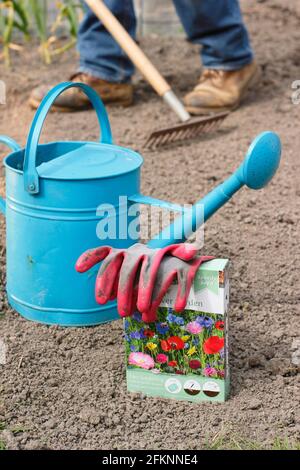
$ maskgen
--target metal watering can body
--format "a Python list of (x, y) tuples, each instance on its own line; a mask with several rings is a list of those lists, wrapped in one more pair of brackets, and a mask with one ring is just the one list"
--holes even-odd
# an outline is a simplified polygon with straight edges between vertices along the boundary
[[(92, 89), (82, 84), (64, 83), (54, 88), (43, 101), (33, 120), (26, 147), (22, 149), (13, 141), (6, 137), (0, 137), (0, 141), (11, 147), (13, 152), (6, 157), (4, 163), (6, 170), (6, 201), (0, 199), (1, 204), (0, 209), (6, 214), (7, 266), (7, 294), (11, 306), (27, 319), (50, 324), (81, 326), (97, 324), (118, 318), (115, 301), (103, 306), (96, 303), (94, 293), (96, 271), (79, 276), (74, 268), (77, 257), (89, 248), (107, 244), (121, 248), (128, 247), (137, 241), (128, 234), (124, 239), (100, 240), (96, 232), (101, 216), (97, 215), (97, 209), (101, 203), (114, 206), (117, 227), (118, 220), (133, 202), (129, 202), (128, 206), (119, 206), (119, 196), (129, 196), (139, 194), (140, 182), (140, 169), (143, 161), (140, 155), (130, 150), (113, 145), (108, 118), (102, 101)], [(42, 145), (38, 143), (44, 120), (53, 102), (59, 94), (73, 86), (78, 86), (88, 95), (97, 113), (101, 129), (101, 143), (71, 142), (56, 142)], [(68, 163), (67, 168), (63, 166), (64, 161)]]

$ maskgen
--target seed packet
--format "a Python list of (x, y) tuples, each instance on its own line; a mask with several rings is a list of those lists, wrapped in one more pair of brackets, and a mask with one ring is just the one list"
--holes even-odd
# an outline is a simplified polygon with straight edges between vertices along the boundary
[(127, 386), (128, 391), (141, 393), (151, 396), (196, 402), (205, 401), (225, 401), (229, 393), (228, 329), (229, 282), (228, 273), (228, 259), (214, 259), (201, 265), (195, 278), (185, 310), (178, 315), (173, 309), (177, 290), (177, 285), (172, 285), (164, 298), (158, 311), (158, 318), (156, 322), (147, 324), (142, 321), (141, 314), (137, 311), (132, 317), (124, 319), (125, 335)]

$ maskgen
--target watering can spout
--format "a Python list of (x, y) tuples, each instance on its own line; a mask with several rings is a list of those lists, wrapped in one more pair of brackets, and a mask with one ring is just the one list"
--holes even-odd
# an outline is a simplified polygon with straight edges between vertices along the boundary
[(267, 185), (277, 171), (280, 162), (281, 152), (281, 143), (278, 135), (271, 131), (267, 131), (257, 136), (253, 141), (248, 150), (243, 162), (231, 176), (221, 184), (215, 188), (202, 199), (195, 204), (192, 208), (185, 212), (183, 216), (176, 219), (173, 224), (150, 241), (148, 245), (152, 248), (157, 248), (166, 246), (172, 243), (179, 243), (185, 241), (201, 224), (205, 222), (237, 192), (244, 184), (251, 189), (260, 189)]
[[(2, 135), (0, 135), (0, 143), (2, 143), (6, 145), (12, 149), (13, 151), (17, 151), (20, 150), (20, 146), (12, 139), (9, 137)], [(6, 203), (4, 199), (0, 196), (0, 211), (4, 216), (6, 212)]]

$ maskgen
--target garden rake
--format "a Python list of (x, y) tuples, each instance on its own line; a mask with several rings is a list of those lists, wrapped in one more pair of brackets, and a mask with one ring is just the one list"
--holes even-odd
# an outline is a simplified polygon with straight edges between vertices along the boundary
[(228, 114), (230, 112), (224, 112), (203, 117), (196, 118), (192, 118), (166, 81), (136, 43), (111, 12), (101, 0), (85, 0), (85, 2), (99, 19), (149, 83), (158, 94), (166, 102), (179, 118), (181, 123), (154, 131), (148, 138), (145, 143), (145, 147), (153, 149), (168, 144), (194, 138), (205, 133), (212, 132), (218, 129)]

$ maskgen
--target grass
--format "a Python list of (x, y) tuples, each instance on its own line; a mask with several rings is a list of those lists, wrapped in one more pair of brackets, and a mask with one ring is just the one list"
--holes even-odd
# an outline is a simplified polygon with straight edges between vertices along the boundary
[[(17, 425), (15, 426), (10, 428), (10, 431), (15, 435), (17, 435), (26, 431), (28, 430), (19, 425)], [(2, 450), (6, 450), (6, 444), (4, 440), (0, 438), (0, 451)], [(1, 422), (0, 423), (0, 434), (5, 428), (6, 430), (6, 426), (5, 423)]]
[(12, 428), (11, 427), (11, 432), (15, 435), (26, 432), (28, 430), (19, 425), (18, 425), (16, 426)]
[(286, 438), (275, 438), (272, 444), (268, 446), (265, 446), (254, 440), (248, 439), (243, 438), (239, 436), (231, 435), (229, 438), (221, 433), (217, 433), (212, 439), (207, 439), (203, 450), (300, 450), (300, 441), (293, 441)]
[(281, 439), (279, 438), (275, 438), (272, 448), (274, 450), (300, 450), (300, 441), (290, 442), (287, 438)]
[[(5, 442), (1, 439), (0, 440), (0, 451), (2, 450), (6, 450), (6, 446)], [(0, 432), (4, 430), (5, 428), (5, 424), (1, 422), (0, 423)]]
[[(211, 439), (207, 438), (202, 450), (278, 450), (300, 450), (300, 441), (292, 441), (286, 438), (275, 438), (271, 446), (264, 446), (255, 441), (248, 439), (243, 438), (239, 436), (231, 435), (229, 438), (220, 432)], [(26, 431), (27, 430), (20, 426), (16, 426), (10, 429), (13, 434), (18, 434)], [(0, 438), (0, 450), (6, 450), (6, 443)], [(6, 428), (6, 424), (0, 421), (0, 432)]]

